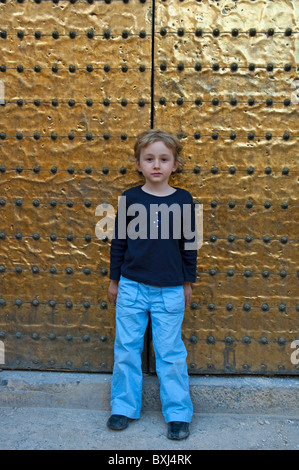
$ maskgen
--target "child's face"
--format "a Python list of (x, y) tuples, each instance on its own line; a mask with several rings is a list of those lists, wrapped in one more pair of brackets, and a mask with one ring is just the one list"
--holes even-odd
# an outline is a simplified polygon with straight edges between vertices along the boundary
[(142, 172), (146, 180), (152, 183), (161, 183), (167, 181), (172, 173), (178, 168), (178, 163), (175, 159), (172, 150), (167, 147), (163, 142), (159, 141), (151, 144), (141, 149), (140, 156), (140, 162), (136, 161), (136, 166), (138, 170)]

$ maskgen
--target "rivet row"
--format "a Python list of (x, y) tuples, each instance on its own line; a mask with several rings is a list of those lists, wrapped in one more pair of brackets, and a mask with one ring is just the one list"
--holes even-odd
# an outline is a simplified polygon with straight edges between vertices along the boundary
[(257, 339), (246, 336), (240, 339), (235, 339), (227, 335), (224, 339), (217, 339), (212, 335), (210, 335), (206, 338), (198, 338), (195, 334), (185, 339), (188, 339), (190, 343), (195, 344), (199, 342), (205, 342), (210, 345), (214, 345), (218, 342), (223, 342), (227, 344), (232, 344), (236, 342), (246, 344), (250, 344), (253, 342), (257, 342), (261, 344), (277, 343), (282, 346), (288, 342), (292, 342), (294, 340), (287, 340), (283, 337), (279, 337), (276, 341), (275, 339), (269, 340), (264, 336)]
[[(102, 135), (94, 135), (90, 133), (83, 135), (77, 135), (73, 132), (69, 132), (68, 135), (59, 135), (53, 132), (51, 135), (43, 135), (37, 131), (32, 135), (25, 135), (21, 132), (17, 132), (16, 135), (8, 135), (4, 132), (0, 132), (0, 139), (4, 140), (8, 138), (14, 138), (20, 141), (25, 138), (32, 138), (36, 141), (45, 138), (51, 138), (54, 142), (59, 138), (67, 138), (71, 141), (77, 138), (85, 139), (89, 141), (95, 139), (102, 139), (106, 140), (115, 139), (120, 139), (124, 141), (130, 138), (134, 138), (134, 136), (128, 136), (127, 134), (123, 133), (117, 136), (112, 136), (106, 132)], [(288, 132), (284, 132), (283, 135), (274, 135), (268, 131), (264, 136), (260, 135), (256, 135), (254, 132), (250, 132), (246, 135), (239, 135), (235, 132), (231, 132), (229, 135), (225, 134), (221, 134), (218, 132), (213, 132), (210, 134), (201, 134), (200, 132), (196, 132), (192, 137), (197, 140), (198, 140), (204, 137), (212, 138), (212, 140), (216, 141), (220, 138), (229, 138), (232, 142), (238, 138), (247, 138), (247, 140), (252, 141), (256, 139), (265, 139), (269, 141), (275, 138), (283, 139), (284, 141), (288, 141), (292, 138), (298, 138), (299, 135), (292, 135)], [(190, 136), (180, 133), (179, 138), (186, 138)]]
[[(87, 3), (92, 4), (96, 2), (104, 3), (109, 4), (115, 1), (117, 0), (87, 0), (86, 1)], [(53, 3), (57, 4), (62, 1), (73, 4), (78, 3), (82, 0), (52, 0)], [(34, 0), (34, 3), (39, 4), (45, 1), (49, 1), (47, 0)], [(16, 0), (16, 3), (20, 3), (21, 4), (25, 3), (26, 0)], [(0, 0), (0, 3), (6, 4), (7, 0)], [(122, 0), (125, 4), (129, 3), (130, 0)], [(140, 3), (146, 3), (147, 0), (139, 0)], [(195, 0), (198, 1), (202, 1), (200, 0)]]
[[(183, 172), (187, 171), (191, 171), (196, 174), (205, 173), (211, 173), (215, 175), (222, 173), (229, 173), (230, 175), (234, 175), (241, 172), (245, 172), (249, 175), (265, 173), (266, 175), (270, 175), (276, 173), (280, 173), (284, 176), (288, 176), (290, 173), (289, 167), (284, 167), (282, 170), (274, 169), (267, 167), (263, 170), (257, 169), (251, 166), (246, 169), (240, 168), (237, 169), (234, 165), (227, 169), (220, 169), (214, 165), (211, 169), (203, 168), (203, 170), (200, 166), (196, 165), (193, 169), (189, 168), (184, 168)], [(20, 164), (15, 168), (6, 168), (3, 164), (0, 167), (0, 173), (4, 173), (7, 171), (14, 171), (19, 174), (25, 171), (31, 171), (37, 174), (44, 171), (49, 171), (53, 174), (56, 174), (57, 172), (66, 171), (70, 174), (74, 174), (76, 172), (83, 172), (90, 174), (93, 172), (101, 172), (104, 174), (108, 174), (110, 170), (111, 172), (120, 171), (124, 173), (126, 169), (123, 166), (120, 170), (110, 169), (105, 167), (101, 170), (97, 169), (93, 169), (90, 167), (86, 167), (85, 170), (80, 168), (76, 170), (74, 167), (70, 167), (66, 169), (60, 169), (56, 166), (52, 166), (51, 169), (43, 169), (36, 165), (32, 168), (23, 168)], [(271, 207), (271, 202), (266, 202), (265, 205), (266, 209)], [(293, 169), (290, 171), (296, 174), (299, 170)], [(213, 201), (213, 207), (217, 207), (217, 202)]]
[[(108, 275), (108, 269), (103, 267), (100, 271), (94, 270), (93, 271), (89, 268), (85, 268), (81, 270), (70, 268), (72, 267), (67, 267), (64, 271), (60, 270), (57, 270), (57, 268), (53, 266), (48, 270), (52, 274), (62, 273), (69, 274), (79, 273), (81, 272), (85, 274), (85, 275), (89, 275), (93, 273), (97, 274), (101, 274), (103, 276)], [(40, 270), (38, 266), (32, 266), (31, 271), (33, 274), (37, 274), (41, 272), (44, 274), (45, 270)], [(24, 271), (26, 272), (30, 271), (29, 269), (25, 269), (25, 270), (20, 266), (16, 266), (14, 270), (18, 275)], [(12, 271), (12, 269), (7, 269), (4, 265), (0, 265), (0, 273), (3, 273), (8, 271)], [(65, 238), (69, 241), (73, 240), (73, 236), (72, 238)], [(53, 241), (51, 237), (50, 236), (51, 241)], [(40, 237), (36, 238), (39, 239)]]
[(167, 29), (166, 27), (162, 27), (159, 32), (162, 37), (166, 36), (168, 34), (176, 35), (180, 37), (187, 35), (194, 35), (197, 37), (201, 37), (205, 35), (213, 35), (214, 37), (218, 37), (222, 34), (231, 34), (231, 36), (236, 38), (241, 34), (245, 34), (250, 37), (254, 37), (258, 34), (266, 35), (267, 37), (271, 37), (278, 34), (283, 34), (289, 38), (293, 33), (292, 28), (288, 27), (283, 31), (275, 31), (274, 28), (270, 28), (266, 31), (259, 31), (255, 28), (251, 28), (248, 30), (244, 31), (237, 28), (234, 28), (229, 31), (222, 31), (221, 32), (219, 28), (215, 28), (210, 30), (206, 30), (199, 28), (190, 31), (183, 28), (179, 28), (175, 31)]
[[(201, 305), (196, 302), (192, 302), (190, 309), (193, 310), (197, 310), (202, 308), (207, 309), (210, 311), (214, 311), (219, 308), (224, 310), (224, 307), (227, 311), (231, 311), (235, 309), (240, 309), (246, 312), (250, 312), (252, 308), (253, 309), (259, 309), (265, 312), (276, 309), (280, 312), (286, 312), (287, 309), (294, 309), (299, 312), (299, 304), (292, 306), (287, 306), (286, 304), (282, 303), (277, 306), (270, 306), (266, 303), (264, 303), (260, 306), (251, 306), (250, 304), (246, 303), (240, 306), (240, 305), (234, 306), (233, 304), (229, 303), (224, 306), (220, 305), (216, 306), (214, 303), (210, 303), (207, 305)], [(88, 300), (81, 303), (74, 303), (71, 301), (61, 302), (57, 302), (52, 299), (48, 301), (44, 302), (39, 301), (38, 299), (34, 299), (29, 302), (23, 300), (19, 298), (14, 301), (7, 301), (3, 298), (0, 298), (0, 307), (6, 307), (8, 303), (20, 307), (25, 304), (29, 304), (35, 307), (42, 305), (47, 305), (53, 308), (64, 305), (70, 309), (76, 306), (82, 306), (87, 309), (93, 306), (100, 306), (101, 309), (107, 309), (108, 305), (107, 301), (103, 301), (99, 304), (91, 304)]]
[(123, 64), (121, 67), (110, 67), (109, 65), (105, 65), (102, 67), (95, 67), (91, 64), (88, 64), (85, 68), (76, 66), (71, 64), (67, 67), (58, 67), (58, 65), (54, 65), (51, 67), (41, 67), (40, 65), (36, 65), (32, 68), (33, 67), (24, 67), (21, 63), (15, 67), (8, 67), (4, 64), (0, 65), (0, 70), (3, 74), (8, 70), (17, 70), (18, 73), (22, 73), (26, 70), (31, 71), (38, 73), (42, 72), (42, 70), (50, 70), (54, 73), (58, 73), (60, 71), (68, 70), (71, 74), (81, 70), (89, 72), (92, 72), (96, 70), (102, 70), (108, 73), (112, 70), (120, 70), (125, 73), (131, 70), (143, 72), (151, 69), (143, 65), (138, 66), (140, 67), (133, 67), (129, 68), (128, 66)]
[[(15, 104), (21, 107), (28, 104), (33, 104), (37, 107), (44, 104), (52, 104), (53, 107), (57, 107), (62, 104), (68, 104), (71, 108), (79, 104), (85, 104), (90, 107), (97, 103), (107, 107), (111, 105), (120, 105), (124, 107), (128, 105), (136, 105), (143, 107), (151, 103), (143, 99), (139, 99), (138, 101), (129, 101), (124, 98), (119, 101), (110, 101), (107, 97), (102, 101), (95, 101), (91, 99), (87, 99), (86, 101), (77, 101), (73, 99), (65, 100), (52, 99), (51, 101), (43, 101), (39, 99), (29, 100), (24, 100), (20, 98), (14, 101), (6, 100), (0, 106), (5, 106), (9, 104)], [(256, 100), (250, 97), (247, 101), (239, 100), (236, 98), (232, 98), (229, 100), (223, 100), (218, 98), (214, 98), (211, 100), (205, 100), (198, 98), (192, 101), (184, 99), (180, 97), (175, 100), (167, 100), (163, 97), (158, 100), (154, 100), (154, 103), (158, 103), (161, 105), (165, 105), (169, 103), (181, 105), (185, 103), (193, 103), (197, 106), (201, 106), (206, 103), (215, 106), (228, 103), (232, 106), (236, 106), (239, 104), (247, 104), (252, 107), (256, 104), (264, 104), (268, 107), (271, 107), (276, 104), (284, 104), (284, 106), (291, 106), (291, 101), (288, 97), (282, 101), (274, 101), (271, 97), (264, 100)]]
[(298, 304), (294, 306), (286, 306), (286, 304), (280, 304), (277, 306), (271, 306), (271, 307), (266, 303), (264, 303), (260, 306), (251, 306), (251, 305), (247, 303), (243, 304), (243, 306), (234, 306), (233, 304), (229, 303), (225, 306), (217, 306), (213, 303), (209, 303), (208, 305), (202, 305), (192, 301), (191, 306), (190, 305), (191, 310), (196, 310), (202, 308), (206, 308), (210, 311), (214, 311), (217, 308), (224, 309), (224, 307), (227, 311), (231, 311), (234, 309), (240, 309), (246, 312), (250, 312), (252, 308), (257, 309), (261, 309), (262, 311), (266, 311), (278, 309), (278, 311), (282, 312), (286, 312), (287, 309), (291, 309), (295, 308), (296, 311), (299, 311), (299, 304)]
[[(247, 209), (251, 209), (255, 206), (256, 207), (262, 207), (262, 205), (265, 209), (269, 209), (272, 207), (279, 207), (284, 210), (287, 210), (288, 208), (299, 207), (299, 204), (288, 204), (287, 202), (283, 202), (279, 205), (280, 204), (273, 204), (269, 201), (267, 201), (263, 204), (258, 204), (248, 200), (245, 204), (243, 203), (237, 203), (234, 201), (229, 201), (228, 205), (229, 209), (233, 209), (236, 207), (244, 207)], [(78, 206), (80, 203), (74, 203), (74, 201), (70, 200), (66, 202), (60, 202), (54, 199), (50, 201), (45, 202), (41, 202), (37, 199), (32, 202), (33, 207), (38, 207), (41, 205), (50, 205), (51, 207), (55, 207), (58, 205), (65, 205), (68, 207)], [(17, 199), (16, 201), (12, 202), (7, 202), (10, 204), (15, 204), (18, 208), (28, 204), (21, 199)], [(211, 208), (214, 209), (218, 206), (223, 206), (227, 204), (216, 202), (218, 201), (212, 201), (210, 204)], [(88, 208), (95, 205), (89, 200), (83, 202), (84, 206)], [(7, 203), (5, 199), (1, 198), (0, 201), (0, 206), (4, 207)], [(209, 241), (216, 241), (216, 237), (213, 236), (215, 239)], [(125, 170), (121, 173), (125, 174)], [(197, 200), (194, 204), (198, 204)]]
[[(202, 37), (205, 35), (211, 35), (214, 37), (218, 37), (222, 34), (231, 34), (231, 36), (235, 38), (241, 35), (247, 35), (250, 37), (254, 37), (259, 34), (265, 35), (270, 38), (277, 34), (279, 35), (283, 34), (284, 36), (289, 37), (297, 33), (297, 31), (293, 32), (292, 28), (288, 27), (283, 31), (275, 31), (274, 28), (270, 28), (266, 31), (258, 31), (255, 27), (245, 31), (234, 28), (229, 31), (221, 31), (217, 28), (210, 30), (204, 30), (200, 28), (190, 31), (180, 28), (175, 31), (169, 30), (165, 27), (162, 27), (159, 32), (160, 36), (164, 37), (167, 35), (173, 35), (177, 34), (177, 36), (182, 37), (186, 35), (194, 35), (197, 37)], [(106, 39), (114, 38), (120, 36), (125, 39), (131, 36), (137, 36), (137, 34), (130, 33), (129, 31), (125, 30), (120, 33), (112, 33), (110, 29), (104, 30), (102, 34), (96, 33), (92, 27), (86, 32), (86, 36), (91, 39), (98, 36), (103, 37)], [(78, 34), (75, 30), (71, 30), (68, 34), (62, 34), (57, 31), (53, 31), (52, 33), (43, 33), (40, 31), (35, 31), (33, 36), (37, 39), (39, 39), (43, 36), (51, 36), (55, 39), (59, 39), (60, 36), (69, 36), (72, 40), (79, 36), (83, 36), (82, 34)], [(32, 34), (25, 35), (24, 30), (19, 30), (16, 35), (19, 39), (23, 39), (26, 36), (32, 36)], [(6, 39), (8, 35), (6, 30), (2, 30), (0, 33), (0, 37)], [(147, 34), (143, 29), (138, 34), (140, 38), (145, 38)], [(35, 0), (37, 4), (41, 1)], [(57, 4), (59, 0), (55, 1), (53, 2)], [(1, 0), (1, 3), (6, 3), (2, 0)]]
[[(264, 278), (268, 278), (274, 276), (279, 276), (282, 278), (289, 276), (296, 276), (299, 280), (299, 270), (297, 270), (297, 273), (287, 273), (287, 271), (283, 269), (278, 273), (265, 270), (261, 273), (257, 272), (253, 272), (247, 269), (243, 272), (245, 273), (236, 272), (232, 269), (228, 269), (227, 272), (219, 272), (215, 269), (210, 269), (208, 273), (203, 272), (201, 273), (197, 273), (197, 277), (204, 274), (208, 274), (211, 276), (220, 275), (224, 275), (228, 277), (239, 276), (248, 278), (258, 276), (260, 275)], [(93, 273), (97, 274), (101, 274), (103, 276), (108, 275), (108, 268), (103, 268), (99, 271), (93, 271), (89, 268), (85, 268), (82, 270), (78, 270), (68, 267), (64, 270), (57, 270), (56, 266), (51, 266), (48, 271), (52, 274), (71, 274), (83, 272), (85, 275), (89, 275)], [(30, 271), (34, 274), (43, 273), (48, 272), (43, 269), (41, 272), (38, 266), (32, 266), (31, 270), (27, 269), (22, 270), (24, 269), (20, 266), (16, 266), (14, 270), (17, 274), (21, 274), (23, 272), (28, 272)], [(0, 265), (0, 273), (10, 272), (14, 271), (10, 268), (7, 269), (4, 265)], [(197, 304), (193, 304), (192, 303), (191, 308), (196, 308), (192, 306)]]
[[(232, 344), (238, 342), (245, 344), (250, 344), (253, 342), (257, 342), (264, 345), (271, 343), (276, 343), (282, 346), (289, 342), (294, 340), (288, 340), (282, 337), (278, 337), (278, 339), (273, 339), (269, 340), (264, 335), (257, 339), (246, 336), (240, 339), (235, 339), (229, 336), (224, 337), (224, 339), (215, 338), (214, 336), (210, 335), (203, 339), (199, 338), (195, 335), (189, 337), (191, 338), (186, 338), (190, 343), (195, 344), (199, 342), (205, 342), (210, 345), (214, 345), (217, 342), (223, 342), (227, 344)], [(34, 332), (30, 335), (24, 334), (19, 331), (14, 334), (8, 334), (4, 331), (0, 331), (0, 339), (8, 338), (13, 336), (18, 339), (22, 339), (30, 337), (35, 340), (39, 340), (42, 338), (47, 338), (51, 340), (61, 339), (63, 338), (68, 341), (78, 340), (79, 339), (88, 342), (92, 339), (100, 340), (102, 342), (107, 342), (108, 340), (107, 335), (101, 335), (95, 337), (89, 334), (86, 334), (81, 337), (75, 336), (69, 333), (63, 336), (58, 336), (54, 333), (50, 333), (46, 336), (42, 335), (38, 332)]]
[(110, 30), (106, 30), (101, 34), (95, 33), (94, 29), (90, 29), (84, 34), (78, 34), (76, 31), (72, 30), (67, 34), (63, 33), (59, 33), (58, 31), (54, 31), (51, 33), (42, 33), (41, 31), (37, 31), (33, 34), (27, 34), (22, 30), (17, 31), (17, 33), (11, 34), (4, 30), (0, 30), (0, 37), (3, 39), (7, 39), (8, 36), (15, 36), (22, 40), (26, 37), (35, 37), (35, 39), (40, 39), (43, 37), (47, 37), (51, 36), (54, 39), (58, 39), (61, 37), (69, 37), (74, 40), (77, 37), (87, 36), (90, 39), (97, 37), (101, 37), (107, 39), (121, 37), (124, 39), (131, 37), (138, 36), (141, 38), (146, 38), (147, 34), (145, 30), (141, 30), (138, 34), (131, 33), (125, 29), (120, 33), (112, 34)]
[[(86, 342), (90, 341), (92, 339), (92, 335), (86, 334), (81, 337), (75, 336), (71, 334), (67, 334), (64, 336), (58, 336), (54, 333), (49, 333), (46, 337), (47, 338), (51, 340), (60, 339), (66, 339), (67, 341), (78, 340), (82, 340)], [(22, 339), (30, 337), (28, 336), (30, 335), (24, 334), (19, 331), (14, 334), (8, 334), (4, 331), (0, 331), (0, 339), (3, 339), (8, 338), (13, 336), (14, 337), (18, 339)], [(30, 336), (33, 340), (38, 340), (45, 337), (44, 335), (39, 334), (38, 332), (33, 332)], [(105, 342), (109, 339), (106, 335), (100, 335), (99, 337), (95, 337), (95, 339), (100, 339), (100, 341)]]
[(258, 69), (264, 69), (269, 72), (273, 72), (275, 68), (277, 71), (282, 67), (285, 72), (289, 72), (294, 68), (296, 71), (296, 66), (292, 66), (291, 64), (286, 64), (283, 66), (275, 66), (274, 64), (270, 63), (263, 67), (263, 66), (253, 64), (249, 64), (248, 67), (243, 66), (233, 62), (230, 66), (225, 65), (221, 65), (217, 63), (215, 63), (209, 66), (204, 66), (200, 63), (195, 64), (195, 66), (185, 66), (182, 62), (175, 66), (168, 66), (166, 62), (162, 62), (158, 68), (162, 71), (166, 71), (168, 68), (172, 70), (177, 69), (178, 71), (182, 71), (186, 69), (192, 69), (198, 72), (204, 69), (211, 69), (215, 71), (230, 69), (233, 73), (240, 69), (247, 69), (252, 72)]
[(247, 104), (251, 107), (257, 104), (264, 104), (268, 107), (272, 107), (275, 104), (284, 104), (284, 106), (290, 106), (292, 102), (289, 98), (286, 98), (282, 101), (275, 101), (271, 98), (267, 98), (266, 100), (257, 100), (253, 98), (249, 98), (247, 101), (239, 100), (236, 98), (232, 98), (229, 100), (222, 100), (218, 98), (214, 97), (211, 101), (200, 99), (202, 98), (197, 98), (193, 101), (189, 100), (184, 100), (181, 96), (175, 100), (167, 100), (163, 97), (158, 100), (153, 102), (157, 102), (161, 105), (165, 105), (168, 103), (182, 105), (185, 103), (193, 103), (197, 106), (201, 106), (205, 103), (211, 104), (214, 106), (218, 106), (222, 104), (228, 103), (232, 106), (236, 106), (239, 104)]
[(112, 136), (106, 132), (102, 136), (98, 135), (93, 135), (90, 133), (85, 134), (84, 136), (80, 135), (76, 135), (72, 132), (68, 133), (68, 135), (58, 135), (57, 133), (53, 133), (49, 136), (44, 136), (37, 132), (32, 135), (25, 135), (21, 132), (17, 132), (15, 136), (7, 136), (5, 132), (0, 132), (0, 139), (3, 140), (7, 138), (16, 138), (17, 140), (21, 140), (24, 138), (34, 138), (37, 142), (41, 138), (50, 138), (55, 141), (59, 138), (67, 138), (71, 141), (75, 139), (76, 137), (83, 138), (87, 140), (91, 140), (94, 138), (102, 138), (106, 141), (112, 139), (120, 139), (124, 141), (130, 138), (134, 138), (133, 136), (131, 137), (124, 133), (118, 136)]
[(65, 307), (70, 309), (74, 307), (72, 306), (82, 306), (87, 309), (93, 306), (100, 306), (101, 309), (107, 309), (109, 304), (105, 301), (103, 301), (99, 304), (92, 304), (88, 301), (85, 301), (81, 303), (79, 302), (74, 303), (70, 300), (63, 303), (64, 302), (56, 302), (56, 301), (52, 299), (48, 301), (44, 302), (42, 302), (35, 298), (30, 301), (23, 301), (23, 300), (19, 298), (14, 301), (10, 301), (6, 302), (5, 298), (1, 298), (0, 301), (0, 307), (4, 307), (8, 304), (12, 304), (18, 306), (16, 307), (20, 307), (24, 304), (29, 304), (35, 307), (37, 307), (41, 305), (48, 305), (53, 308), (58, 305), (65, 305)]
[(11, 101), (7, 100), (1, 105), (4, 106), (11, 104), (16, 104), (21, 108), (25, 103), (25, 105), (29, 104), (33, 104), (37, 107), (44, 104), (49, 105), (47, 104), (52, 104), (53, 107), (57, 107), (62, 104), (62, 105), (67, 104), (71, 107), (73, 107), (78, 104), (85, 104), (90, 107), (96, 104), (101, 104), (105, 106), (115, 105), (120, 105), (124, 107), (128, 105), (134, 105), (138, 104), (141, 108), (147, 104), (150, 104), (150, 102), (143, 99), (139, 99), (139, 100), (135, 102), (129, 101), (125, 99), (121, 99), (120, 101), (110, 101), (109, 99), (105, 99), (102, 101), (95, 101), (91, 99), (88, 99), (84, 102), (77, 101), (73, 99), (70, 99), (66, 101), (63, 100), (53, 99), (50, 101), (42, 101), (38, 99), (31, 101), (20, 99), (16, 99), (16, 101)]
[[(232, 277), (236, 275), (238, 276), (242, 276), (247, 278), (251, 277), (255, 277), (256, 275), (260, 275), (264, 278), (268, 278), (273, 275), (278, 276), (282, 278), (284, 278), (290, 275), (294, 275), (298, 277), (299, 279), (299, 271), (296, 272), (298, 273), (287, 273), (287, 271), (286, 270), (282, 270), (278, 273), (270, 273), (270, 271), (269, 270), (265, 270), (261, 273), (254, 273), (251, 271), (247, 269), (242, 273), (238, 273), (240, 272), (235, 273), (233, 269), (228, 269), (226, 273), (219, 272), (218, 273), (216, 269), (210, 269), (208, 274), (211, 276), (220, 275), (225, 275), (229, 277)], [(203, 274), (205, 273), (200, 273)]]
[[(163, 62), (159, 66), (153, 67), (156, 69), (160, 69), (162, 72), (168, 69), (174, 70), (176, 69), (180, 72), (184, 71), (185, 69), (190, 70), (194, 69), (197, 73), (203, 70), (209, 70), (216, 71), (229, 69), (233, 72), (245, 70), (254, 71), (258, 69), (263, 69), (269, 72), (276, 70), (282, 69), (286, 72), (290, 72), (294, 69), (295, 71), (297, 67), (290, 64), (276, 66), (270, 63), (265, 66), (250, 64), (247, 66), (240, 65), (236, 63), (233, 63), (229, 66), (216, 63), (209, 65), (202, 65), (201, 63), (197, 63), (193, 66), (185, 66), (184, 63), (180, 63), (176, 66), (170, 66)], [(124, 64), (120, 67), (113, 67), (106, 65), (100, 67), (89, 64), (85, 67), (79, 67), (72, 64), (67, 67), (58, 67), (58, 65), (54, 65), (51, 67), (36, 65), (33, 67), (25, 67), (21, 64), (19, 64), (15, 67), (7, 67), (4, 63), (0, 67), (0, 71), (4, 73), (8, 70), (17, 70), (18, 74), (24, 72), (25, 70), (32, 71), (39, 73), (43, 70), (52, 70), (53, 73), (57, 73), (60, 71), (68, 70), (69, 72), (74, 73), (81, 70), (91, 72), (98, 70), (103, 70), (108, 73), (112, 70), (120, 70), (125, 73), (131, 70), (138, 70), (143, 73), (146, 70), (151, 70), (150, 67), (146, 67), (145, 65), (141, 65), (138, 67), (129, 67)], [(299, 70), (298, 66), (296, 70)]]
[[(232, 372), (236, 372), (240, 371), (244, 375), (247, 371), (249, 374), (256, 373), (260, 373), (264, 374), (268, 369), (267, 365), (261, 363), (259, 367), (254, 365), (254, 371), (251, 371), (252, 366), (248, 364), (242, 364), (242, 367), (236, 368), (236, 366), (232, 364), (226, 363), (223, 368), (224, 371), (228, 373)], [(201, 363), (198, 367), (198, 371), (201, 373), (205, 372), (210, 374), (211, 372), (218, 373), (220, 368), (212, 363), (207, 363), (205, 369)], [(197, 365), (191, 362), (188, 368), (188, 372), (191, 374), (197, 373)], [(285, 366), (280, 363), (277, 367), (277, 373), (285, 374), (286, 370)], [(275, 370), (275, 366), (270, 368), (271, 374)], [(295, 370), (299, 371), (299, 365), (294, 366)], [(201, 0), (196, 0), (199, 1)]]

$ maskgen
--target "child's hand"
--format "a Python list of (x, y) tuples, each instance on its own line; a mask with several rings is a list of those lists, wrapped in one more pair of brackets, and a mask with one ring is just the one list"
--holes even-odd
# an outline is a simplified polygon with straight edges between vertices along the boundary
[(185, 282), (183, 286), (184, 290), (185, 302), (185, 306), (186, 308), (188, 304), (190, 304), (192, 296), (192, 290), (191, 283), (187, 282)]
[(118, 292), (118, 281), (114, 280), (111, 280), (108, 290), (108, 295), (109, 299), (114, 305), (116, 304), (116, 300)]

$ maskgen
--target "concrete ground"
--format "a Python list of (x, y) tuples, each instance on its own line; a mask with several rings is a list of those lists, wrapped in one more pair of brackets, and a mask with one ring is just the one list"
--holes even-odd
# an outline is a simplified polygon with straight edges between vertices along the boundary
[(112, 458), (124, 451), (144, 450), (153, 451), (241, 450), (299, 450), (299, 382), (297, 378), (277, 378), (269, 379), (250, 377), (239, 378), (209, 377), (190, 377), (190, 389), (195, 412), (190, 427), (190, 436), (186, 440), (174, 441), (167, 439), (167, 426), (164, 421), (159, 400), (159, 389), (157, 377), (144, 376), (143, 410), (140, 419), (131, 422), (125, 431), (113, 431), (107, 428), (106, 422), (110, 415), (109, 396), (111, 375), (101, 374), (77, 374), (46, 372), (1, 371), (0, 376), (0, 450), (108, 450)]

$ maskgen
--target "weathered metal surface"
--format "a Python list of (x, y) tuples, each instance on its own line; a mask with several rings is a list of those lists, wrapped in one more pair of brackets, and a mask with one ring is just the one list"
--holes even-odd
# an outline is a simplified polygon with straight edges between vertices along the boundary
[[(6, 106), (1, 108), (1, 164), (6, 170), (0, 174), (1, 197), (6, 204), (1, 206), (1, 231), (6, 237), (1, 240), (1, 284), (0, 329), (5, 347), (5, 367), (70, 370), (111, 371), (113, 366), (114, 308), (108, 303), (109, 241), (98, 240), (94, 227), (99, 220), (95, 215), (96, 206), (107, 200), (117, 208), (117, 198), (126, 186), (139, 180), (132, 158), (133, 138), (139, 130), (150, 127), (152, 25), (151, 2), (124, 3), (119, 1), (90, 3), (83, 1), (73, 3), (66, 1), (37, 3), (27, 0), (22, 3), (8, 0), (0, 5), (1, 17), (1, 79), (4, 83)], [(18, 37), (18, 31), (23, 31), (23, 38)]]
[[(198, 279), (193, 288), (193, 304), (187, 308), (183, 328), (190, 373), (298, 374), (298, 366), (291, 362), (291, 344), (298, 336), (299, 288), (298, 171), (298, 108), (296, 96), (299, 34), (297, 5), (289, 0), (221, 2), (187, 0), (131, 1), (57, 2), (25, 0), (21, 2), (8, 0), (1, 4), (0, 76), (5, 88), (5, 105), (0, 108), (1, 196), (0, 339), (5, 347), (5, 364), (0, 367), (69, 370), (111, 371), (113, 366), (114, 310), (107, 297), (110, 243), (95, 236), (95, 207), (106, 200), (117, 209), (118, 197), (124, 189), (142, 182), (133, 162), (134, 136), (153, 125), (178, 134), (184, 143), (185, 166), (182, 173), (173, 176), (172, 183), (189, 190), (204, 209), (204, 243), (198, 254)], [(154, 355), (150, 344), (149, 349), (149, 370), (154, 370)]]
[(155, 126), (180, 133), (185, 144), (185, 171), (176, 178), (176, 182), (187, 188), (204, 207), (204, 243), (198, 254), (198, 280), (194, 287), (193, 303), (185, 318), (183, 332), (187, 346), (190, 371), (194, 373), (299, 373), (296, 364), (291, 363), (291, 344), (298, 336), (299, 287), (298, 260), (298, 107), (292, 94), (296, 85), (298, 57), (298, 11), (294, 2), (283, 1), (197, 2), (187, 0), (182, 3), (172, 0), (158, 3), (156, 10), (155, 73)]

